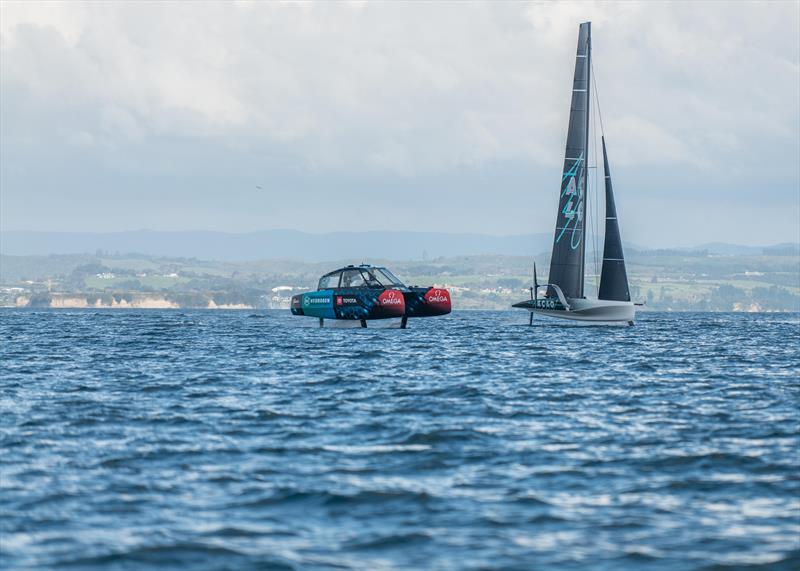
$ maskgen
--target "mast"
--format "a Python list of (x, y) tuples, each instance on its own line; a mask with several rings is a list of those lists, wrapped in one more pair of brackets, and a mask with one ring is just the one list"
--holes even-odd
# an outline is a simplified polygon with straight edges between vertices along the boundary
[(602, 300), (630, 301), (630, 296), (626, 270), (614, 198), (611, 178), (604, 137), (602, 137), (602, 143), (605, 177), (605, 191), (606, 213), (603, 258), (598, 298)]
[[(591, 66), (591, 22), (580, 24), (575, 66), (569, 122), (561, 187), (549, 276), (548, 282), (559, 286), (567, 298), (582, 298), (584, 293), (584, 278), (587, 166), (589, 131), (590, 72)], [(548, 296), (554, 296), (555, 292), (549, 291)]]

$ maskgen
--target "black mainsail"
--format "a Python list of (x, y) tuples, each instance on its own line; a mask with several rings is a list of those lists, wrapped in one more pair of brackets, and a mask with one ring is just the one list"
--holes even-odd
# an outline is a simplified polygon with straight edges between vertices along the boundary
[[(589, 119), (591, 52), (591, 23), (580, 24), (574, 75), (569, 123), (558, 213), (548, 282), (559, 286), (567, 298), (582, 298), (584, 293), (584, 279), (586, 196)], [(549, 296), (556, 296), (550, 291)]]
[(602, 300), (630, 301), (630, 296), (627, 276), (614, 198), (611, 178), (604, 137), (602, 137), (602, 145), (605, 175), (605, 191), (606, 213), (603, 258), (598, 298)]

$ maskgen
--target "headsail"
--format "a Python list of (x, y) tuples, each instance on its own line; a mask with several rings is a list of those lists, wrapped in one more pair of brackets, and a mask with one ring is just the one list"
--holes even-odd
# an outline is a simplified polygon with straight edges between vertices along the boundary
[(619, 229), (605, 142), (603, 137), (602, 142), (605, 176), (605, 190), (606, 212), (603, 259), (598, 298), (602, 300), (630, 301), (630, 294)]
[[(570, 114), (565, 156), (555, 234), (548, 283), (558, 285), (567, 298), (582, 298), (584, 289), (585, 226), (586, 212), (587, 155), (588, 147), (591, 52), (591, 24), (587, 22), (580, 25), (575, 67)], [(548, 295), (556, 295), (550, 291)]]

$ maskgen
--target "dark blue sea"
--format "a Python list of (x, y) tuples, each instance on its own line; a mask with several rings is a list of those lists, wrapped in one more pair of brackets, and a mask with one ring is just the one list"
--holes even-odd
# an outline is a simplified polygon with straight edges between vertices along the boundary
[(538, 321), (528, 328), (526, 312), (457, 312), (447, 317), (412, 321), (409, 329), (317, 329), (313, 320), (273, 311), (0, 310), (0, 567), (4, 569), (457, 570), (800, 570), (800, 317), (796, 314), (714, 314), (642, 313), (634, 328), (573, 327)]

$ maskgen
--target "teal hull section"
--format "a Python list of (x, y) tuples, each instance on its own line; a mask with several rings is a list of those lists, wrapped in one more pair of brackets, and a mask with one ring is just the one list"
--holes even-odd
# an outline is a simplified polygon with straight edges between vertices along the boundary
[(334, 294), (333, 290), (321, 290), (303, 294), (302, 303), (303, 314), (308, 316), (331, 319), (335, 319), (336, 315), (334, 309)]

